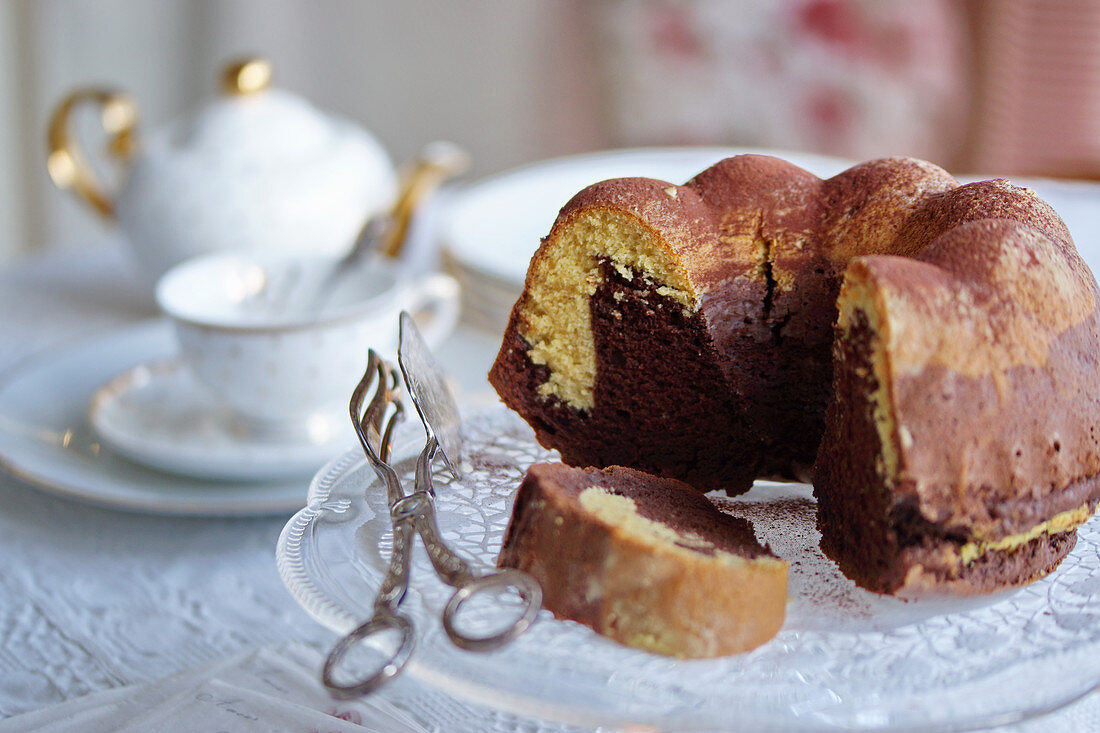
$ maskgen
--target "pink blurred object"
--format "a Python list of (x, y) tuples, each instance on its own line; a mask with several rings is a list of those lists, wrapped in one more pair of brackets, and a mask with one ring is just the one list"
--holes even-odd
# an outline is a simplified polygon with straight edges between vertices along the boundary
[(983, 80), (978, 90), (972, 168), (978, 172), (1100, 177), (1100, 3), (1090, 0), (985, 0), (982, 6), (977, 39)]
[(622, 144), (721, 143), (809, 150), (856, 158), (903, 154), (943, 161), (952, 157), (965, 138), (967, 77), (965, 8), (948, 0), (780, 0), (765, 3), (748, 0), (621, 0), (601, 5), (599, 20), (604, 39), (602, 60), (609, 75), (607, 91), (616, 142)]

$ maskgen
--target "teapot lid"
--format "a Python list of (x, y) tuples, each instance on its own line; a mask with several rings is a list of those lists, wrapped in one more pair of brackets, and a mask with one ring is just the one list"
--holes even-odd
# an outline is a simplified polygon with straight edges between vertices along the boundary
[(387, 153), (375, 137), (352, 121), (323, 113), (302, 97), (270, 86), (272, 75), (270, 63), (260, 58), (247, 58), (229, 64), (223, 72), (221, 81), (222, 95), (196, 112), (179, 120), (150, 139), (145, 152), (154, 156), (159, 153), (198, 159), (206, 167), (224, 171), (243, 170), (272, 173), (308, 170), (312, 166), (327, 167), (348, 156), (347, 163), (366, 168), (385, 178), (392, 177), (393, 166)]

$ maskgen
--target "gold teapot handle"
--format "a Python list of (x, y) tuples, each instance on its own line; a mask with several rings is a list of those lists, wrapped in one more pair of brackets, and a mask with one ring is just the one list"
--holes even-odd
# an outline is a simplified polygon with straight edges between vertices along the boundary
[(399, 255), (404, 246), (412, 216), (445, 179), (465, 171), (470, 162), (470, 155), (455, 144), (444, 141), (437, 141), (425, 146), (411, 166), (404, 172), (396, 201), (392, 210), (392, 223), (388, 229), (382, 249), (386, 256), (394, 258)]
[(47, 133), (48, 151), (47, 170), (56, 187), (64, 190), (69, 189), (83, 199), (105, 218), (114, 219), (114, 203), (110, 194), (91, 166), (70, 127), (70, 119), (76, 108), (89, 102), (100, 107), (100, 122), (108, 137), (108, 154), (123, 163), (129, 163), (136, 150), (137, 140), (136, 131), (138, 116), (136, 104), (127, 94), (105, 89), (87, 88), (74, 91), (64, 98), (55, 110), (49, 122)]

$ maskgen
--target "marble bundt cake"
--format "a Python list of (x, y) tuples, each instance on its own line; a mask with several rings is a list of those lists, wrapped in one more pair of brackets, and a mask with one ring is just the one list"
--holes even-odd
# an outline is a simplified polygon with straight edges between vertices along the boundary
[(1031, 192), (999, 180), (963, 185), (931, 163), (903, 158), (870, 161), (825, 180), (774, 157), (747, 155), (722, 160), (681, 187), (652, 179), (620, 179), (591, 185), (568, 202), (533, 259), (489, 378), (503, 399), (532, 425), (540, 441), (575, 466), (625, 465), (686, 481), (701, 490), (743, 491), (758, 477), (814, 479), (823, 549), (863, 586), (882, 592), (978, 591), (1030, 581), (1053, 568), (1072, 547), (1076, 528), (1090, 516), (1100, 497), (1100, 326), (1097, 322), (1097, 285), (1057, 214)]
[(519, 490), (498, 565), (525, 570), (540, 582), (544, 593), (543, 605), (558, 617), (577, 621), (623, 644), (676, 657), (713, 657), (746, 651), (771, 639), (783, 624), (787, 592), (787, 565), (758, 543), (748, 522), (719, 512), (708, 499), (683, 482), (657, 477), (627, 468), (584, 469), (555, 464), (536, 464), (529, 469)]

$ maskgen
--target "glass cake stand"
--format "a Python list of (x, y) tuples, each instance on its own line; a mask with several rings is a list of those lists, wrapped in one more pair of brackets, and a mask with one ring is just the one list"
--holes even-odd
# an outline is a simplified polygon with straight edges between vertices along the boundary
[[(519, 714), (579, 725), (672, 727), (678, 730), (773, 729), (960, 730), (1011, 723), (1065, 706), (1100, 685), (1100, 526), (1095, 520), (1080, 529), (1077, 546), (1054, 574), (1023, 589), (970, 599), (902, 601), (865, 592), (843, 577), (819, 550), (809, 486), (759, 483), (747, 496), (716, 500), (722, 509), (752, 519), (760, 539), (791, 564), (790, 600), (785, 626), (774, 640), (749, 653), (715, 660), (677, 661), (620, 646), (575, 623), (558, 621), (544, 610), (533, 627), (514, 644), (492, 653), (466, 653), (449, 644), (439, 619), (451, 590), (437, 581), (419, 546), (404, 610), (412, 616), (418, 633), (416, 653), (406, 673), (462, 699)], [(277, 546), (278, 567), (289, 590), (314, 618), (341, 634), (370, 616), (373, 598), (386, 569), (391, 539), (385, 494), (359, 452), (350, 452), (330, 462), (312, 481), (307, 506), (285, 526)], [(498, 406), (465, 416), (466, 451), (460, 481), (436, 473), (439, 521), (445, 538), (464, 556), (489, 566), (495, 562), (515, 491), (528, 465), (554, 456), (537, 445), (529, 428), (510, 412)], [(423, 433), (406, 423), (395, 452), (399, 472), (412, 484), (413, 459), (423, 443)]]

